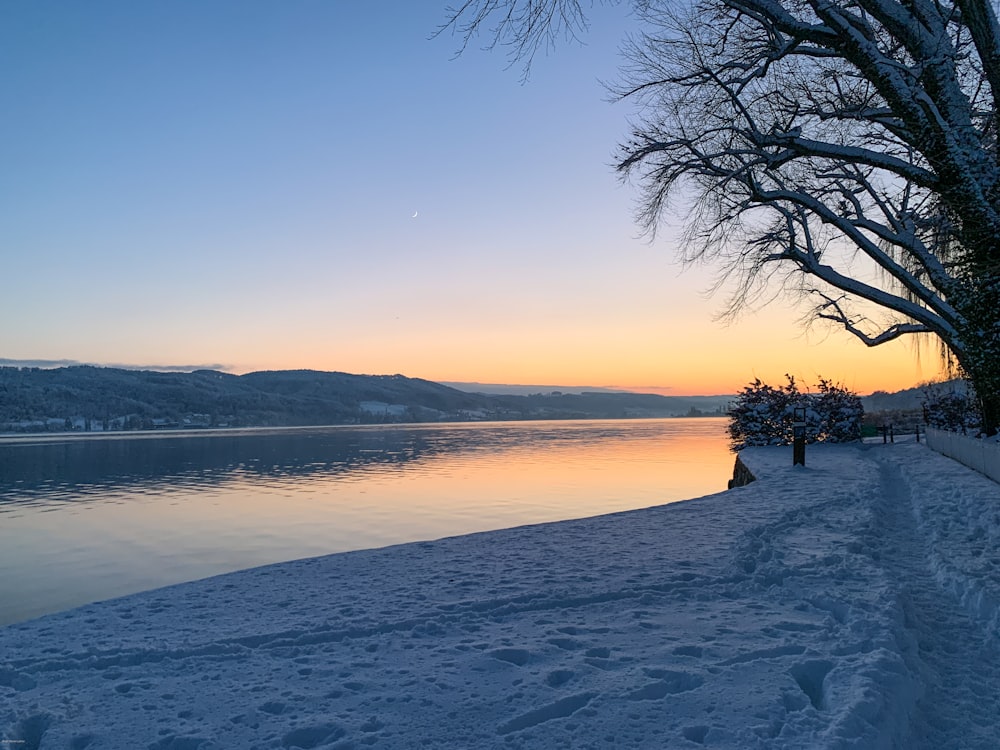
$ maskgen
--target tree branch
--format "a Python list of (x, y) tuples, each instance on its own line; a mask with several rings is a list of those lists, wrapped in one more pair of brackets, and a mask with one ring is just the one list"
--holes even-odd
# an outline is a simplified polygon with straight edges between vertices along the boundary
[(925, 325), (917, 323), (896, 323), (874, 335), (869, 334), (857, 326), (861, 321), (850, 316), (841, 308), (840, 300), (835, 299), (816, 289), (807, 290), (821, 297), (824, 301), (814, 311), (815, 317), (835, 322), (870, 347), (875, 347), (909, 334), (924, 333), (934, 332)]

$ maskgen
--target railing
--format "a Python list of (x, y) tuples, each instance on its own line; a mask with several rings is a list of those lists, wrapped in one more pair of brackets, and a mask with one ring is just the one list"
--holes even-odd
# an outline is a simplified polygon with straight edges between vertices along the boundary
[(981, 440), (957, 433), (928, 427), (926, 431), (926, 440), (929, 447), (937, 452), (949, 457), (987, 476), (996, 482), (1000, 482), (1000, 443)]

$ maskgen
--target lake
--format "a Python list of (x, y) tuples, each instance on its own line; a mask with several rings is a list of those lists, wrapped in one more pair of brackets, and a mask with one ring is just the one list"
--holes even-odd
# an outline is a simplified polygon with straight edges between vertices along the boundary
[(734, 459), (727, 446), (725, 418), (482, 423), (239, 430), (208, 432), (2, 437), (0, 441), (0, 625), (139, 591), (279, 561), (652, 506), (725, 490)]

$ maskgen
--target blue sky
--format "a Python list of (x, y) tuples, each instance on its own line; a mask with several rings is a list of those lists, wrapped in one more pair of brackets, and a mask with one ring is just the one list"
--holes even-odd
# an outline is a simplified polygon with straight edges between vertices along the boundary
[(678, 393), (730, 391), (757, 375), (772, 380), (788, 370), (810, 380), (819, 373), (862, 389), (902, 387), (937, 373), (927, 356), (922, 367), (905, 344), (873, 353), (842, 334), (802, 336), (795, 311), (773, 306), (727, 327), (712, 320), (724, 299), (705, 300), (711, 270), (679, 272), (669, 226), (653, 245), (639, 238), (632, 217), (634, 190), (619, 183), (611, 165), (616, 144), (626, 135), (629, 103), (612, 103), (602, 82), (615, 80), (619, 43), (632, 23), (624, 9), (596, 6), (589, 35), (537, 57), (527, 83), (501, 52), (471, 48), (455, 59), (460, 40), (448, 33), (430, 38), (447, 17), (439, 2), (353, 3), (334, 1), (39, 2), (5, 5), (0, 14), (0, 244), (5, 272), (0, 357), (146, 365), (219, 364), (236, 371), (306, 367), (357, 372), (396, 372), (433, 379), (651, 387)]

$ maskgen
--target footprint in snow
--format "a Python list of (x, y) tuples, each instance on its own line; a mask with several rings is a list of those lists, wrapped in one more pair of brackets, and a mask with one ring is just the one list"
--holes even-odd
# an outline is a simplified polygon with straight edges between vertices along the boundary
[(523, 666), (530, 660), (530, 654), (527, 650), (512, 648), (502, 648), (489, 652), (489, 656), (495, 659), (507, 662), (519, 666)]

